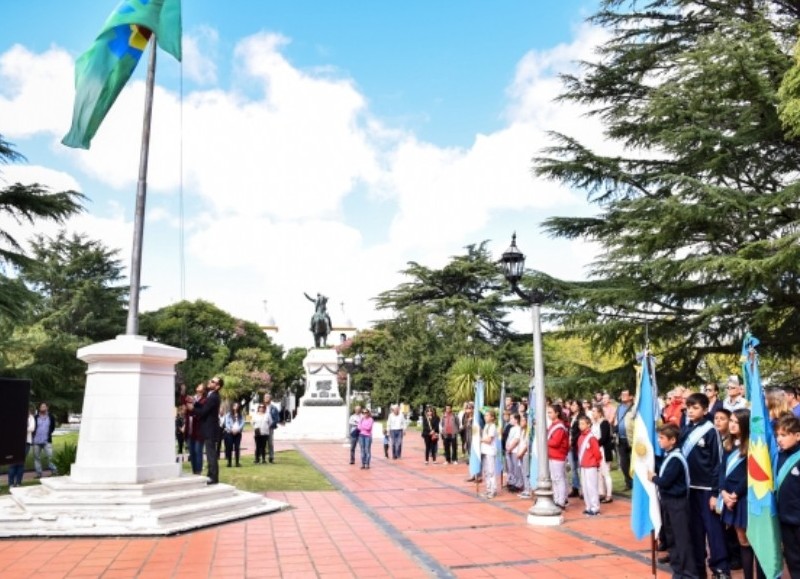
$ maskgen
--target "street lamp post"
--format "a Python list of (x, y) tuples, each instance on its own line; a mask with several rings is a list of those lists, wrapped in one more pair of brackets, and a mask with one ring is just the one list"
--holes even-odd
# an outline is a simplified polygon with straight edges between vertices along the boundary
[(351, 373), (353, 372), (361, 366), (364, 360), (365, 356), (358, 353), (353, 358), (345, 358), (343, 354), (339, 353), (337, 357), (337, 363), (340, 370), (345, 370), (346, 374), (346, 395), (345, 399), (346, 409), (346, 421), (345, 436), (349, 438), (349, 416), (350, 408), (351, 386)]
[(534, 386), (535, 392), (535, 434), (538, 457), (538, 479), (535, 491), (536, 501), (529, 511), (528, 524), (552, 526), (561, 524), (563, 520), (561, 508), (554, 503), (548, 458), (546, 418), (546, 399), (544, 387), (544, 368), (542, 348), (540, 309), (546, 295), (540, 290), (534, 290), (529, 293), (522, 291), (518, 285), (524, 272), (525, 257), (516, 245), (516, 234), (513, 233), (511, 246), (502, 254), (501, 261), (504, 275), (517, 295), (531, 305), (533, 329)]

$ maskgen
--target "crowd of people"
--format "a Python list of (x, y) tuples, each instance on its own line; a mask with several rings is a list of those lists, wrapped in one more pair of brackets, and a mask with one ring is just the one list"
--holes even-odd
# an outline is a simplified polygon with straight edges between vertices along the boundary
[[(224, 384), (223, 378), (217, 376), (205, 383), (197, 384), (194, 395), (186, 394), (183, 386), (177, 400), (175, 429), (179, 458), (182, 454), (185, 445), (193, 474), (202, 475), (205, 455), (209, 484), (217, 484), (219, 480), (219, 460), (223, 452), (227, 467), (241, 467), (241, 442), (246, 420), (239, 402), (223, 405), (218, 391)], [(270, 464), (275, 462), (274, 433), (281, 420), (280, 410), (272, 401), (271, 395), (267, 392), (250, 418), (254, 433), (255, 450), (254, 464)]]
[[(658, 443), (665, 455), (648, 476), (658, 488), (663, 522), (660, 535), (660, 549), (668, 552), (658, 560), (670, 563), (677, 577), (705, 577), (707, 566), (715, 579), (728, 579), (732, 569), (743, 569), (745, 578), (765, 577), (746, 534), (748, 522), (748, 451), (750, 447), (751, 416), (742, 381), (733, 374), (725, 384), (726, 396), (721, 400), (719, 386), (714, 383), (706, 384), (699, 393), (680, 387), (669, 392), (663, 402), (662, 423), (658, 431)], [(797, 390), (793, 387), (767, 389), (764, 400), (770, 423), (759, 426), (774, 434), (780, 451), (774, 471), (778, 516), (785, 562), (791, 577), (800, 577), (800, 474), (797, 465), (800, 460), (800, 403)]]
[[(743, 569), (745, 579), (764, 577), (747, 537), (747, 461), (750, 432), (750, 414), (741, 379), (732, 375), (725, 384), (725, 396), (721, 398), (719, 384), (708, 383), (697, 392), (678, 386), (660, 400), (658, 443), (664, 453), (648, 476), (657, 487), (663, 523), (659, 537), (660, 562), (672, 565), (674, 577), (703, 578), (708, 567), (714, 579), (728, 579), (732, 569)], [(614, 501), (611, 472), (615, 460), (620, 469), (626, 491), (632, 489), (631, 455), (635, 406), (630, 390), (624, 389), (615, 402), (608, 393), (597, 392), (592, 399), (548, 400), (546, 437), (548, 460), (554, 503), (567, 510), (570, 499), (582, 499), (584, 516), (599, 516), (601, 505)], [(498, 494), (497, 453), (502, 453), (505, 490), (527, 500), (537, 482), (530, 480), (531, 432), (526, 401), (507, 396), (501, 410), (482, 408), (478, 414), (470, 401), (457, 413), (447, 404), (441, 416), (433, 406), (425, 407), (419, 425), (424, 444), (424, 464), (459, 464), (459, 453), (469, 464), (474, 422), (479, 415), (481, 472), (466, 480), (484, 484), (482, 496), (489, 500)], [(795, 388), (767, 389), (765, 403), (780, 452), (774, 475), (784, 557), (791, 577), (800, 576), (800, 399)], [(368, 410), (357, 406), (350, 418), (351, 432), (350, 464), (355, 464), (355, 449), (360, 444), (362, 468), (369, 468), (373, 421)], [(407, 422), (398, 405), (393, 405), (384, 429), (384, 457), (400, 460)], [(440, 443), (445, 459), (438, 462)]]

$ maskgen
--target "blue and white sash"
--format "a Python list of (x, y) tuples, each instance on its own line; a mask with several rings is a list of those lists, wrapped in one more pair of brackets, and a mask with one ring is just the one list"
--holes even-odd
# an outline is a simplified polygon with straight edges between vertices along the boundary
[(800, 462), (800, 452), (795, 452), (786, 460), (779, 470), (777, 478), (775, 484), (775, 491), (779, 490), (783, 482), (788, 475), (792, 468)]
[(663, 462), (659, 470), (659, 477), (663, 477), (667, 466), (670, 460), (675, 459), (679, 460), (683, 464), (686, 486), (686, 492), (688, 496), (690, 483), (688, 462), (687, 462), (681, 451), (676, 448), (669, 452)]
[(684, 457), (688, 457), (694, 448), (698, 443), (708, 432), (714, 428), (711, 422), (705, 422), (703, 425), (696, 428), (688, 435), (681, 448), (681, 451)]
[[(737, 451), (729, 453), (726, 463), (725, 478), (727, 479), (739, 464), (743, 462), (745, 458)], [(717, 498), (715, 511), (716, 510), (717, 514), (721, 514), (723, 509), (724, 504), (721, 491)]]

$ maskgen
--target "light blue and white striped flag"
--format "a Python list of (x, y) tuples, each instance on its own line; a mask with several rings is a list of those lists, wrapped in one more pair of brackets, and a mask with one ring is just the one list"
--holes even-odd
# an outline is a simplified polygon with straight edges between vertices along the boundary
[(484, 423), (482, 410), (484, 402), (484, 384), (482, 380), (478, 379), (475, 384), (475, 392), (473, 420), (469, 464), (469, 470), (471, 477), (480, 476), (481, 472), (481, 434)]
[(534, 380), (532, 377), (529, 389), (528, 412), (529, 446), (529, 479), (531, 488), (535, 490), (538, 485), (539, 461), (538, 442), (535, 437), (535, 393)]
[(645, 352), (642, 361), (641, 375), (637, 392), (632, 451), (633, 475), (633, 485), (631, 511), (631, 528), (637, 539), (641, 539), (654, 530), (657, 535), (661, 526), (661, 518), (658, 499), (655, 485), (648, 479), (647, 472), (655, 470), (655, 456), (662, 453), (656, 442), (657, 398), (654, 385), (650, 375), (650, 364), (654, 364), (654, 360)]

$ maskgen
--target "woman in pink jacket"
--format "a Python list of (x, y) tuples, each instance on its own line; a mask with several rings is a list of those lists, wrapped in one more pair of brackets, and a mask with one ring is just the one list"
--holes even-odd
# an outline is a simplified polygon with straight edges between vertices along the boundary
[(358, 424), (359, 434), (359, 440), (361, 448), (362, 469), (370, 469), (371, 454), (372, 434), (374, 423), (370, 410), (367, 408), (362, 409), (362, 418)]

